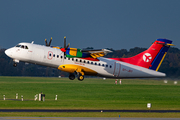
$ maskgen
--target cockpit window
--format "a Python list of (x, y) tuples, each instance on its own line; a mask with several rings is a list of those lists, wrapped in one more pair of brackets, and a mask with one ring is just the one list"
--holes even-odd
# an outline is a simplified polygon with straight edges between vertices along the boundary
[(24, 45), (22, 45), (21, 48), (24, 48)]
[(16, 47), (20, 47), (22, 46), (18, 44), (17, 46), (16, 44)]
[(25, 45), (21, 45), (19, 44), (14, 47), (19, 47), (24, 49), (28, 49), (28, 46)]

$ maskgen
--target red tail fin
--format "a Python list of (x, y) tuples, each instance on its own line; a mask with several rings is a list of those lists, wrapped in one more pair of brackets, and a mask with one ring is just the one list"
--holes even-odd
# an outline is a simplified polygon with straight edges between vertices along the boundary
[(112, 59), (125, 62), (135, 65), (147, 68), (152, 69), (157, 71), (159, 68), (169, 48), (172, 44), (171, 45), (172, 41), (171, 40), (163, 39), (157, 39), (150, 47), (150, 48), (143, 52), (142, 52), (135, 56), (128, 58), (110, 58)]

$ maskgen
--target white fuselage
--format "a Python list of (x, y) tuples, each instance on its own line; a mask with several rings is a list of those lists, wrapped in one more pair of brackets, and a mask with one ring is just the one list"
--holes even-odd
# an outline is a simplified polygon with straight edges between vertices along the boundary
[[(98, 57), (99, 61), (93, 61), (80, 58), (68, 58), (64, 56), (64, 51), (63, 53), (60, 49), (48, 47), (40, 45), (28, 43), (21, 43), (18, 45), (24, 45), (24, 48), (18, 47), (13, 47), (5, 51), (5, 53), (15, 61), (21, 61), (30, 63), (37, 64), (50, 67), (57, 68), (60, 66), (65, 65), (70, 65), (74, 66), (75, 65), (80, 67), (87, 68), (97, 73), (96, 75), (99, 76), (113, 78), (136, 78), (159, 77), (163, 77), (166, 75), (163, 73), (159, 72), (142, 67), (134, 65), (120, 61), (118, 61), (102, 57)], [(94, 72), (92, 75), (95, 75)]]

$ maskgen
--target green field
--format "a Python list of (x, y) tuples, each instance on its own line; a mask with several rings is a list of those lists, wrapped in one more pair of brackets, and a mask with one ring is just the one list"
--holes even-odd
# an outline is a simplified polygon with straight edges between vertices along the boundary
[[(163, 80), (143, 79), (132, 79), (122, 80), (122, 84), (120, 86), (119, 84), (115, 85), (113, 79), (106, 79), (106, 80), (94, 78), (87, 78), (83, 81), (75, 80), (71, 81), (66, 78), (55, 78), (33, 77), (0, 77), (0, 109), (93, 109), (104, 110), (108, 109), (117, 110), (147, 110), (147, 103), (152, 103), (152, 110), (180, 110), (180, 87), (179, 83), (174, 85), (173, 81), (169, 81), (165, 84)], [(45, 94), (45, 101), (34, 101), (34, 95), (42, 92)], [(19, 95), (19, 100), (22, 94), (25, 101), (20, 101), (15, 100), (16, 93), (20, 94)], [(35, 113), (39, 116), (51, 116), (54, 114), (48, 113), (46, 114), (42, 113)], [(17, 113), (7, 113), (7, 115), (14, 116), (22, 116)], [(108, 113), (101, 113), (103, 117), (108, 115)], [(121, 113), (124, 114), (129, 114), (127, 117), (134, 114), (139, 115), (134, 113), (131, 114), (127, 113)], [(55, 101), (55, 95), (58, 95), (58, 99), (59, 100)], [(0, 113), (0, 117), (6, 115), (5, 113)], [(109, 116), (120, 113), (109, 113)], [(171, 115), (176, 116), (176, 113), (167, 113)], [(3, 100), (3, 95), (6, 95), (6, 100)], [(53, 116), (61, 116), (61, 113), (56, 113), (58, 114)], [(86, 115), (82, 117), (89, 116), (88, 113), (82, 113)], [(153, 115), (150, 113), (142, 113), (146, 116), (148, 114)], [(34, 112), (33, 116), (36, 116)], [(25, 114), (30, 114), (29, 112)]]

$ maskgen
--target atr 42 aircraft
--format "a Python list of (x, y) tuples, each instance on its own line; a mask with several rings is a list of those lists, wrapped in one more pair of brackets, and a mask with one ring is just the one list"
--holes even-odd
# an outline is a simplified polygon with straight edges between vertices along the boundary
[(84, 79), (84, 75), (98, 76), (102, 77), (119, 79), (124, 78), (142, 78), (163, 77), (167, 76), (164, 73), (158, 72), (158, 70), (162, 62), (168, 51), (169, 47), (173, 45), (171, 40), (163, 39), (157, 39), (146, 51), (142, 52), (135, 56), (127, 58), (108, 58), (102, 57), (111, 51), (106, 49), (90, 50), (86, 50), (74, 48), (70, 48), (68, 43), (66, 47), (66, 37), (64, 37), (64, 48), (50, 46), (52, 39), (52, 37), (48, 45), (46, 38), (45, 40), (46, 46), (34, 44), (35, 43), (20, 43), (14, 47), (7, 49), (5, 52), (6, 55), (13, 59), (14, 63), (13, 66), (17, 66), (17, 64), (20, 61), (51, 67), (56, 68), (62, 71), (69, 72), (69, 80), (74, 80), (76, 74), (78, 79), (78, 80), (82, 81)]

